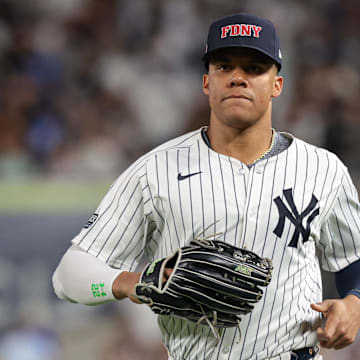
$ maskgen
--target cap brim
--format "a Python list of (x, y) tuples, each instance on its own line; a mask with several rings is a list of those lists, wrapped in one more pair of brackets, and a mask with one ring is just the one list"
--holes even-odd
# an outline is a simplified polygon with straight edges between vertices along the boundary
[(249, 48), (258, 51), (258, 52), (263, 54), (270, 58), (278, 67), (279, 71), (281, 70), (282, 64), (275, 58), (267, 52), (260, 49), (254, 46), (248, 45), (236, 45), (232, 46), (225, 46), (217, 47), (212, 49), (203, 55), (201, 59), (204, 63), (208, 63), (210, 60), (211, 55), (215, 52), (222, 49), (226, 49), (243, 48)]

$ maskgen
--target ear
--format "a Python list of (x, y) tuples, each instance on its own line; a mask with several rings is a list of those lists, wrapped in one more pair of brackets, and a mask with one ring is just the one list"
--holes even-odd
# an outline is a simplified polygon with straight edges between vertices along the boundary
[(283, 77), (281, 76), (275, 76), (274, 86), (273, 87), (272, 96), (270, 97), (274, 98), (277, 97), (281, 94), (283, 86)]
[(204, 74), (203, 77), (203, 84), (202, 86), (203, 92), (205, 95), (209, 95), (209, 76), (208, 74)]

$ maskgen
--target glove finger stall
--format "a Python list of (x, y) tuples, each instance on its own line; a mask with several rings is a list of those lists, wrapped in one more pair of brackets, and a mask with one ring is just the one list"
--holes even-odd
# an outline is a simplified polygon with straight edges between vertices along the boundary
[(208, 270), (212, 268), (212, 272), (216, 270), (220, 273), (227, 273), (229, 277), (237, 276), (245, 281), (251, 278), (251, 282), (260, 286), (265, 286), (271, 281), (271, 272), (255, 264), (247, 263), (233, 258), (227, 257), (215, 252), (217, 251), (213, 249), (198, 250), (194, 249), (190, 249), (182, 254), (182, 260), (180, 264), (185, 264), (190, 267), (195, 268), (199, 270), (203, 268)]
[(253, 309), (253, 306), (245, 301), (239, 301), (241, 300), (234, 301), (234, 298), (221, 296), (219, 293), (212, 291), (205, 292), (205, 291), (195, 283), (191, 288), (190, 283), (185, 286), (181, 286), (175, 283), (171, 283), (171, 288), (174, 288), (179, 293), (185, 297), (189, 298), (193, 302), (202, 304), (207, 306), (214, 310), (236, 315), (237, 314), (243, 314), (247, 313)]
[(256, 302), (260, 300), (263, 292), (260, 288), (247, 283), (236, 281), (238, 282), (226, 282), (225, 279), (217, 278), (185, 269), (180, 269), (174, 277), (173, 281), (181, 286), (191, 286), (195, 287), (197, 286), (201, 287), (202, 291), (206, 292), (210, 295), (215, 292), (218, 292), (229, 299), (233, 298), (239, 300), (252, 302)]

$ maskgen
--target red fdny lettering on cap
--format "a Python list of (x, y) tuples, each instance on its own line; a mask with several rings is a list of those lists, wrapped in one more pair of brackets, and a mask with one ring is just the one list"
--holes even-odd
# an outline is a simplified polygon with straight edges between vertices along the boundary
[(229, 36), (252, 36), (258, 38), (259, 38), (262, 27), (260, 26), (248, 24), (234, 24), (232, 25), (228, 25), (221, 27), (221, 38), (225, 38)]

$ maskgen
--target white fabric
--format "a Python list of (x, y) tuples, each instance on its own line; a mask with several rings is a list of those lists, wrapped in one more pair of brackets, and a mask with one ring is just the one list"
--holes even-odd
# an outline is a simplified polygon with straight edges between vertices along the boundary
[(306, 143), (287, 134), (280, 133), (292, 141), (288, 149), (272, 157), (258, 161), (250, 169), (239, 160), (216, 152), (208, 147), (201, 135), (201, 129), (170, 141), (146, 154), (128, 168), (113, 184), (88, 223), (72, 241), (80, 247), (110, 265), (128, 271), (134, 271), (144, 255), (149, 262), (170, 255), (178, 248), (187, 244), (196, 236), (204, 237), (219, 233), (218, 239), (255, 252), (261, 256), (271, 258), (274, 266), (272, 280), (252, 312), (242, 318), (240, 325), (241, 336), (236, 328), (222, 329), (222, 337), (218, 345), (209, 327), (169, 316), (158, 316), (163, 341), (173, 360), (236, 360), (240, 359), (255, 360), (275, 359), (286, 360), (291, 349), (317, 345), (316, 329), (320, 321), (320, 314), (311, 309), (311, 303), (322, 302), (322, 284), (320, 266), (316, 250), (320, 251), (323, 268), (333, 271), (337, 271), (360, 259), (358, 247), (360, 240), (360, 207), (356, 191), (344, 165), (334, 154)]
[[(321, 354), (316, 354), (314, 358), (314, 360), (323, 360), (323, 358)], [(282, 360), (281, 355), (278, 355), (278, 356), (267, 359), (265, 360)], [(286, 359), (291, 360), (291, 354), (289, 353), (287, 353), (283, 355), (287, 356), (286, 357)], [(168, 357), (168, 360), (175, 360), (171, 357), (172, 356)], [(282, 359), (285, 360), (285, 358)]]
[(53, 285), (56, 295), (61, 299), (88, 305), (95, 305), (106, 302), (116, 300), (112, 292), (112, 285), (116, 277), (124, 270), (114, 269), (102, 261), (98, 259), (93, 255), (86, 252), (73, 244), (67, 251), (61, 260), (53, 276)]

